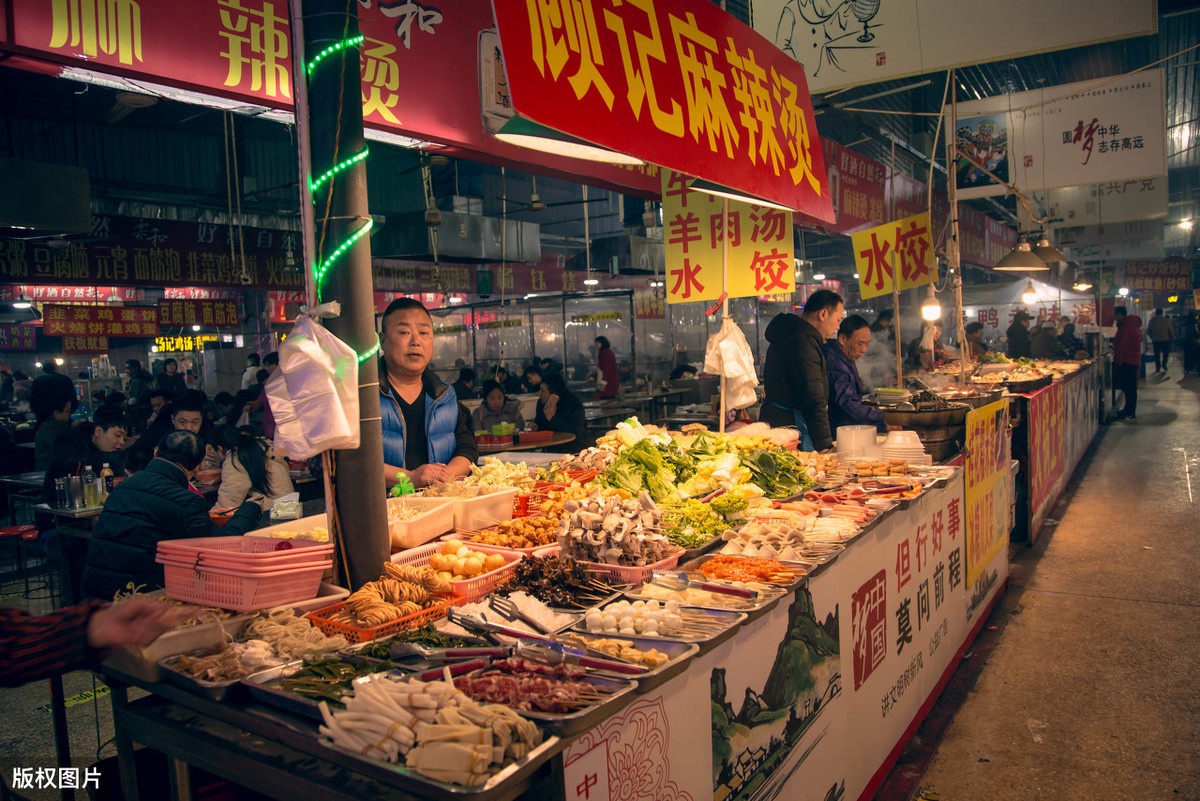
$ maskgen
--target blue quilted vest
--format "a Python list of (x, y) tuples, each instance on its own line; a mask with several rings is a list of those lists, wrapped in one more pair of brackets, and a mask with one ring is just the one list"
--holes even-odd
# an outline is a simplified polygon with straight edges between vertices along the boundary
[[(458, 403), (456, 394), (451, 386), (443, 382), (429, 371), (422, 377), (425, 388), (425, 413), (429, 463), (447, 464), (453, 456), (456, 449), (455, 431), (458, 418)], [(405, 432), (404, 417), (387, 381), (385, 365), (381, 364), (380, 371), (382, 437), (385, 463), (405, 468)]]

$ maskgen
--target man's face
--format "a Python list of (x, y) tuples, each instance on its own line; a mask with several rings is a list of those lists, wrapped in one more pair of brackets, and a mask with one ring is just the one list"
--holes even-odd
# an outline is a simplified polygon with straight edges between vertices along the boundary
[(101, 452), (110, 452), (121, 450), (125, 447), (127, 432), (123, 425), (113, 425), (106, 430), (97, 426), (94, 430), (92, 442)]
[(839, 334), (838, 339), (839, 344), (845, 353), (852, 361), (856, 361), (862, 357), (866, 352), (871, 340), (871, 333), (869, 327), (865, 326), (856, 330), (849, 337)]
[(53, 418), (61, 422), (69, 421), (74, 410), (74, 406), (73, 402), (67, 401), (60, 409), (56, 410), (52, 413)]
[(817, 313), (814, 325), (821, 335), (822, 339), (827, 340), (835, 335), (844, 315), (844, 305), (839, 303), (836, 307), (823, 310)]
[(433, 328), (431, 319), (425, 311), (417, 309), (405, 309), (394, 313), (387, 318), (384, 329), (383, 350), (385, 361), (390, 370), (419, 375), (424, 372), (432, 357), (433, 343)]
[(175, 375), (178, 371), (178, 367), (177, 363), (170, 362), (165, 365), (164, 369), (167, 375)]
[(165, 397), (160, 395), (158, 396), (152, 396), (150, 400), (153, 413), (157, 414), (166, 404)]
[(175, 430), (185, 430), (195, 433), (199, 433), (202, 422), (202, 413), (197, 411), (181, 410), (172, 415), (172, 420)]

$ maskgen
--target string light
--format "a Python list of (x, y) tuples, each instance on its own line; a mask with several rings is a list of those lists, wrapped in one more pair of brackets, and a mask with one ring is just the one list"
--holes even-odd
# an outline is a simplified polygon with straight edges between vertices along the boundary
[(315, 179), (310, 178), (310, 188), (311, 194), (315, 197), (321, 186), (332, 179), (334, 176), (348, 168), (366, 159), (369, 154), (369, 147), (365, 147), (362, 151), (351, 156), (335, 165), (319, 177)]
[(358, 355), (358, 362), (360, 365), (378, 353), (381, 347), (380, 343), (377, 341), (371, 348), (361, 354)]
[(310, 78), (321, 61), (331, 55), (341, 50), (349, 48), (356, 47), (365, 41), (365, 35), (359, 35), (336, 42), (328, 46), (316, 54), (308, 63), (306, 69)]
[(344, 241), (323, 261), (314, 266), (314, 276), (316, 281), (318, 301), (322, 301), (321, 291), (325, 276), (332, 265), (342, 257), (356, 242), (373, 228), (374, 220), (369, 217), (364, 224), (356, 230)]

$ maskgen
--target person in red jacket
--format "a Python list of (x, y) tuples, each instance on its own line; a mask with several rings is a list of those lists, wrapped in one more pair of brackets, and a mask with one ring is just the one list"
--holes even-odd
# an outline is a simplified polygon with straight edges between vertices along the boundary
[(1118, 306), (1113, 310), (1117, 329), (1113, 342), (1113, 389), (1122, 391), (1125, 398), (1124, 406), (1116, 415), (1116, 419), (1136, 420), (1139, 370), (1142, 354), (1143, 331), (1141, 318), (1136, 315), (1129, 315), (1125, 306)]
[(598, 378), (597, 382), (598, 388), (596, 398), (618, 398), (620, 383), (618, 361), (609, 341), (605, 336), (597, 336), (594, 341), (597, 349)]

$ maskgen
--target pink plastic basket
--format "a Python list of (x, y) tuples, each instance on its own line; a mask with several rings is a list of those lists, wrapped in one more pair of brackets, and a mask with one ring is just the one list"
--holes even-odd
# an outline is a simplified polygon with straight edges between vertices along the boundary
[(230, 536), (168, 540), (161, 541), (156, 551), (160, 557), (169, 557), (176, 561), (185, 562), (190, 566), (207, 566), (233, 568), (282, 568), (301, 565), (312, 566), (314, 562), (327, 560), (333, 552), (333, 544), (301, 540)]
[[(516, 564), (523, 556), (518, 553), (500, 549), (468, 546), (482, 553), (496, 553), (505, 557), (506, 564), (500, 568), (462, 581), (449, 581), (453, 591), (463, 598), (455, 605), (461, 605), (475, 600), (487, 594), (511, 577), (515, 570)], [(391, 558), (392, 563), (417, 567), (427, 566), (432, 555), (438, 552), (442, 543), (433, 543), (393, 554)]]
[(332, 566), (332, 561), (324, 561), (290, 567), (238, 569), (215, 566), (194, 567), (190, 561), (180, 562), (160, 555), (157, 560), (164, 565), (164, 583), (166, 594), (176, 600), (237, 611), (249, 611), (309, 600), (317, 595), (323, 573)]
[(654, 564), (642, 566), (627, 566), (581, 561), (586, 568), (600, 574), (607, 575), (609, 584), (632, 584), (639, 585), (649, 579), (655, 570), (668, 570), (676, 566), (684, 550), (679, 548), (675, 553)]

